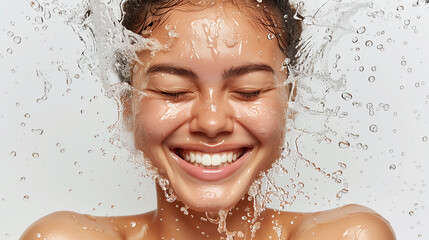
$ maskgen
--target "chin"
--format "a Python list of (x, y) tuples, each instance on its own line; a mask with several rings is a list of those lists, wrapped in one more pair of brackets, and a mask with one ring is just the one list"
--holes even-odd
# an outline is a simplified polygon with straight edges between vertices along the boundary
[(177, 193), (178, 200), (182, 202), (186, 206), (195, 211), (200, 212), (217, 212), (221, 210), (228, 210), (232, 208), (242, 199), (246, 192), (241, 189), (242, 193), (240, 192), (235, 192), (228, 194), (220, 191), (212, 190), (206, 191), (197, 191), (199, 192), (192, 191), (192, 193), (187, 194), (183, 194)]

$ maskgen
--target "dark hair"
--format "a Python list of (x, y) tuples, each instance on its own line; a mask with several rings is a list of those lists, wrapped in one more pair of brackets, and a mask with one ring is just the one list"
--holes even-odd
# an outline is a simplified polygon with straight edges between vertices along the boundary
[[(233, 4), (242, 6), (244, 4), (246, 8), (240, 8), (245, 10), (254, 20), (276, 37), (279, 47), (290, 60), (290, 64), (294, 64), (297, 50), (297, 46), (300, 39), (302, 28), (301, 24), (298, 20), (294, 18), (296, 12), (290, 5), (288, 0), (264, 0), (259, 3), (254, 0), (228, 0)], [(144, 35), (145, 32), (157, 27), (163, 20), (167, 13), (175, 7), (182, 6), (188, 4), (201, 7), (206, 7), (211, 4), (201, 4), (205, 1), (179, 0), (126, 0), (122, 6), (123, 9), (122, 24), (125, 28), (135, 33)], [(252, 9), (257, 11), (248, 11)]]

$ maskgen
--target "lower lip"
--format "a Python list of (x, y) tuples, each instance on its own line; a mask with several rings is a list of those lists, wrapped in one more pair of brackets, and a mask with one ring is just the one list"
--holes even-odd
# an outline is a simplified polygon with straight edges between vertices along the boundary
[(236, 172), (249, 156), (251, 151), (246, 151), (245, 154), (235, 161), (223, 167), (214, 169), (209, 169), (196, 166), (184, 160), (178, 156), (176, 154), (172, 153), (173, 158), (176, 160), (179, 165), (186, 173), (195, 178), (205, 181), (216, 181), (224, 179)]

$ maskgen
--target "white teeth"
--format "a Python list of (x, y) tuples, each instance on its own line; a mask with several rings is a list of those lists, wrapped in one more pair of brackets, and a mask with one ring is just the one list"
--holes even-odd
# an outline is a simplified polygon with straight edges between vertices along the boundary
[(185, 160), (191, 163), (200, 164), (206, 166), (219, 166), (225, 163), (231, 163), (237, 160), (238, 157), (243, 153), (241, 149), (231, 152), (227, 152), (212, 154), (204, 153), (193, 151), (185, 151), (181, 150), (181, 154)]
[(217, 166), (221, 164), (221, 156), (218, 154), (216, 154), (212, 156), (212, 158), (211, 165), (213, 166)]
[(227, 160), (229, 163), (233, 161), (232, 160), (233, 154), (231, 153), (229, 153), (227, 157)]
[(221, 159), (221, 163), (226, 163), (227, 161), (227, 154), (223, 154)]
[(196, 163), (202, 163), (202, 156), (200, 154), (196, 154)]
[(202, 157), (202, 161), (201, 163), (206, 166), (211, 166), (211, 159), (210, 155), (206, 154), (205, 153)]
[[(190, 155), (190, 160), (193, 164), (196, 160), (195, 154), (193, 154), (192, 152), (188, 155)], [(187, 154), (186, 156), (188, 156)]]

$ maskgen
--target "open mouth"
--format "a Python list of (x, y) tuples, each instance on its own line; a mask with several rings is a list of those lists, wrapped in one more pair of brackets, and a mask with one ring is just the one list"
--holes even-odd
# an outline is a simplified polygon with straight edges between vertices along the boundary
[(208, 153), (190, 150), (187, 150), (179, 148), (174, 149), (175, 154), (183, 160), (195, 166), (207, 169), (215, 169), (224, 167), (231, 164), (235, 162), (239, 159), (246, 153), (252, 149), (245, 147), (234, 150), (222, 152), (212, 153)]

